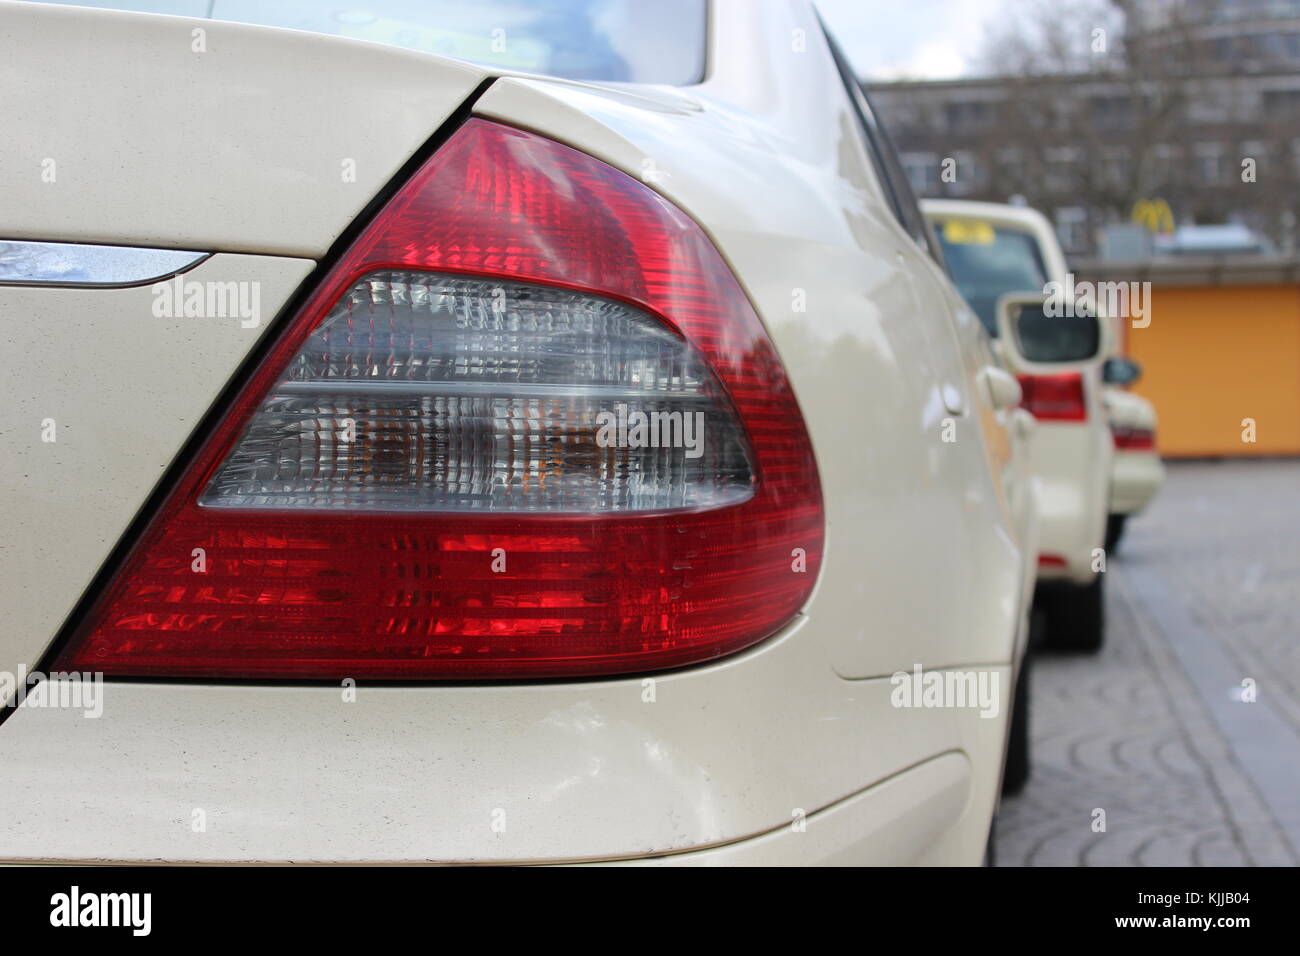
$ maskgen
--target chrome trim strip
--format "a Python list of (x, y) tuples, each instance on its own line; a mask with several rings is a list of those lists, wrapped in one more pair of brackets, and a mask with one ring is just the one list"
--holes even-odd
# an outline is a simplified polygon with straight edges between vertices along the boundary
[(211, 253), (155, 248), (14, 240), (0, 240), (0, 285), (97, 287), (108, 288), (136, 286), (166, 279), (188, 270), (208, 257)]
[(601, 386), (557, 384), (492, 383), (349, 379), (326, 381), (289, 381), (278, 384), (271, 394), (282, 395), (311, 395), (318, 394), (472, 397), (529, 398), (580, 398), (650, 403), (658, 401), (693, 402), (709, 400), (709, 395), (699, 392), (678, 392)]

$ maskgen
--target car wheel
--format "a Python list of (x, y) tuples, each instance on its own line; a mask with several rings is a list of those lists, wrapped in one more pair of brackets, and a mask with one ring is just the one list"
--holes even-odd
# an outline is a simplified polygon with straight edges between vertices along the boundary
[(1108, 517), (1104, 545), (1106, 552), (1113, 552), (1117, 547), (1125, 531), (1127, 515), (1121, 514), (1110, 514)]
[(1053, 649), (1096, 653), (1103, 646), (1105, 634), (1104, 593), (1104, 573), (1094, 574), (1093, 582), (1085, 587), (1071, 586), (1058, 588), (1045, 595), (1046, 624), (1044, 638), (1045, 645)]
[(1030, 711), (1030, 677), (1032, 654), (1026, 651), (1014, 689), (1011, 717), (1002, 783), (1002, 794), (1014, 795), (1023, 789), (1030, 775), (1030, 748), (1029, 733)]

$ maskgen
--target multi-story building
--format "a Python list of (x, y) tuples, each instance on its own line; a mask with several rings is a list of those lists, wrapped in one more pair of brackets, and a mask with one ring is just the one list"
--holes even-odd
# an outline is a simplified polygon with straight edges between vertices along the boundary
[(1152, 212), (1167, 207), (1177, 225), (1239, 222), (1286, 252), (1295, 252), (1300, 211), (1300, 0), (1112, 0), (1125, 14), (1122, 41), (1085, 71), (1066, 73), (1047, 71), (971, 79), (867, 84), (868, 93), (891, 129), (918, 194), (1004, 201), (1016, 195), (1052, 216), (1068, 253), (1092, 255), (1102, 226), (1132, 220), (1136, 209), (1150, 224), (1168, 228)]

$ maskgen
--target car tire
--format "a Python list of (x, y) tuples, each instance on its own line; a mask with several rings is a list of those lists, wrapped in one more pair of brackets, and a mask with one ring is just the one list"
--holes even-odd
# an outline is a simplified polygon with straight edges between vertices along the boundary
[(1044, 609), (1046, 618), (1044, 645), (1057, 650), (1095, 653), (1103, 647), (1105, 636), (1104, 590), (1104, 573), (1096, 573), (1091, 584), (1084, 587), (1066, 586), (1055, 589), (1045, 594)]
[(1030, 775), (1031, 768), (1030, 755), (1030, 677), (1032, 653), (1027, 651), (1022, 661), (1014, 690), (1002, 784), (1002, 795), (1013, 795), (1022, 791)]
[(1127, 515), (1121, 514), (1110, 514), (1107, 520), (1104, 547), (1108, 553), (1116, 550), (1126, 528)]

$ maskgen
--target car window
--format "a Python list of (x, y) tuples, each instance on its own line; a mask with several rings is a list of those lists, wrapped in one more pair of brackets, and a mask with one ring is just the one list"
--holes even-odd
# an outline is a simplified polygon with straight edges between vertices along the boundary
[(1030, 232), (996, 226), (983, 220), (955, 217), (947, 218), (937, 217), (935, 224), (935, 233), (954, 283), (990, 334), (997, 336), (996, 303), (1002, 295), (1014, 292), (1042, 293), (1047, 281), (1047, 273), (1037, 241)]
[(289, 28), (360, 39), (464, 59), (491, 67), (539, 73), (580, 80), (690, 85), (704, 79), (707, 0), (568, 0), (373, 0), (359, 5), (321, 0), (139, 0), (72, 0), (71, 5), (169, 14)]
[(868, 98), (837, 42), (823, 24), (822, 28), (877, 173), (894, 216), (917, 244), (942, 265), (942, 253), (936, 244), (890, 138), (884, 128), (879, 122)]

